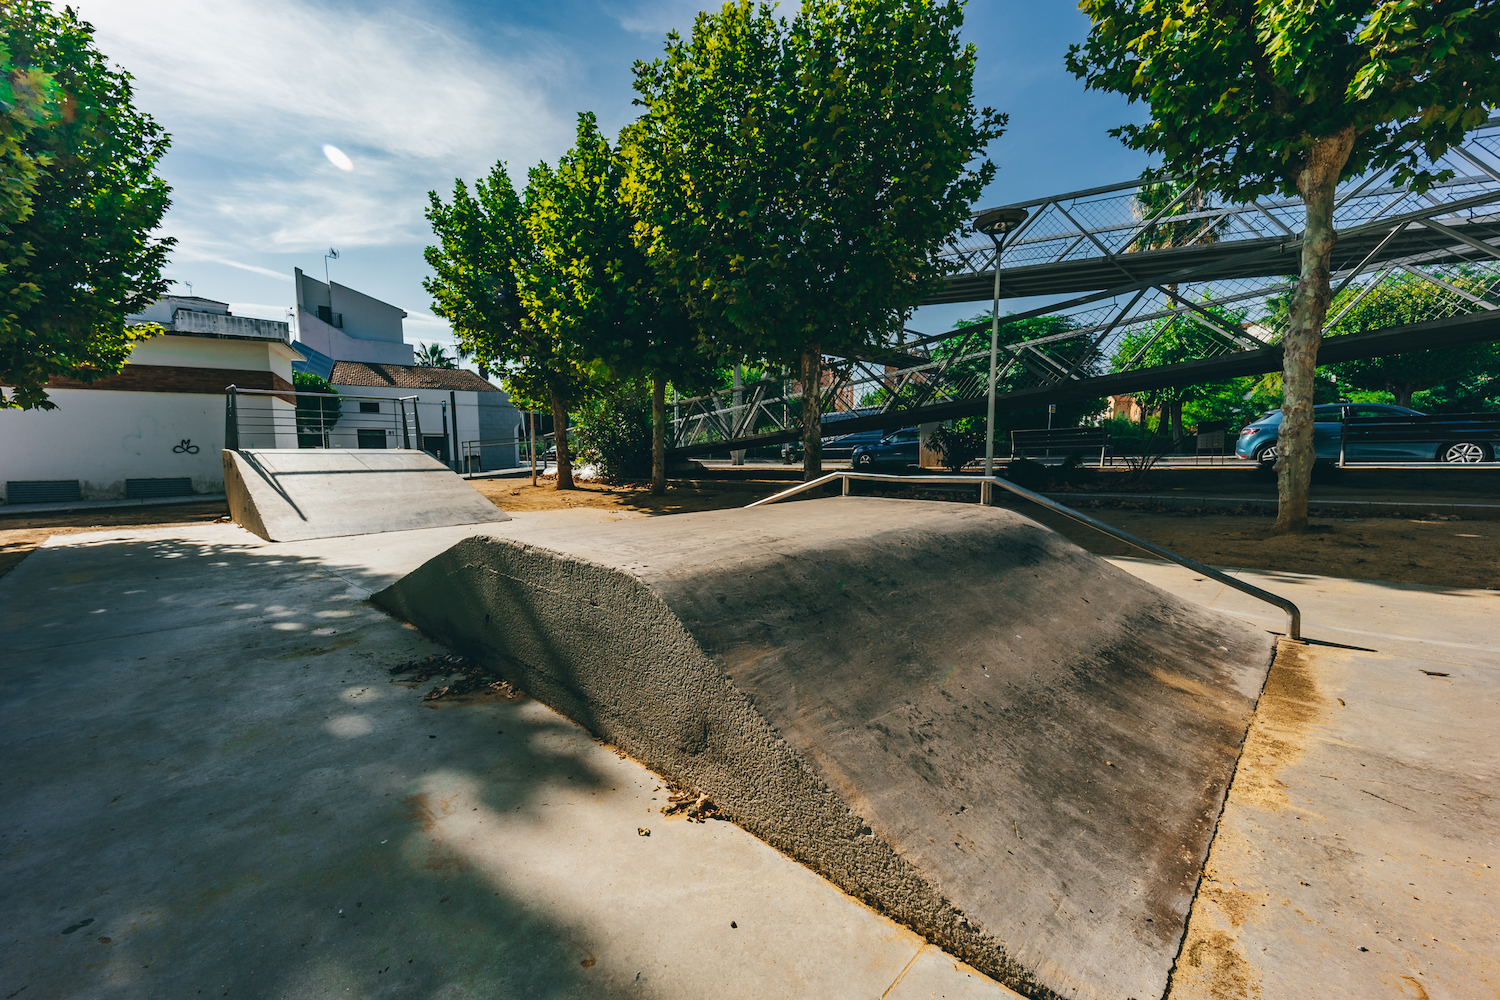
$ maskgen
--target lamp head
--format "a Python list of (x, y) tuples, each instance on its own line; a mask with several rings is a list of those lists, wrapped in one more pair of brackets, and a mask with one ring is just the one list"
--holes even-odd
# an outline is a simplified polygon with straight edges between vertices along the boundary
[(994, 236), (1006, 234), (1020, 226), (1027, 218), (1029, 214), (1024, 208), (998, 208), (983, 213), (976, 218), (973, 225), (975, 230), (985, 235)]

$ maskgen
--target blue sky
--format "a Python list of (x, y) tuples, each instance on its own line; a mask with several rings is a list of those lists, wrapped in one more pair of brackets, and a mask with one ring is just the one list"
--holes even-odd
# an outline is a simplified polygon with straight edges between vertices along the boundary
[[(446, 324), (431, 315), (422, 252), (431, 235), (422, 214), (428, 190), (450, 191), (455, 177), (473, 180), (504, 159), (516, 178), (539, 159), (554, 160), (570, 143), (577, 111), (593, 110), (610, 134), (634, 117), (631, 65), (659, 54), (666, 30), (688, 30), (697, 11), (714, 5), (688, 0), (510, 0), (504, 3), (298, 2), (294, 0), (73, 0), (81, 15), (96, 26), (99, 48), (136, 77), (136, 101), (173, 135), (173, 148), (160, 167), (175, 191), (164, 229), (179, 241), (167, 273), (179, 290), (231, 302), (237, 313), (282, 319), (292, 302), (291, 268), (322, 276), (329, 246), (342, 254), (328, 266), (333, 279), (408, 309), (407, 339), (452, 343)], [(977, 102), (1010, 113), (1010, 130), (989, 150), (1000, 171), (982, 202), (997, 204), (1120, 180), (1136, 175), (1148, 162), (1107, 135), (1107, 128), (1142, 116), (1116, 96), (1087, 92), (1062, 66), (1067, 45), (1083, 39), (1088, 23), (1069, 0), (969, 0), (965, 36), (978, 48)], [(910, 326), (932, 333), (981, 306), (921, 309)], [(345, 151), (354, 169), (342, 171), (324, 155), (324, 143)]]

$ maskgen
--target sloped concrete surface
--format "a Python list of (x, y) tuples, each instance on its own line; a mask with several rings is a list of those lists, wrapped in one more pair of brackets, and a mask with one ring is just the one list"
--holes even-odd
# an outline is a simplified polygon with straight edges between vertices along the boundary
[[(1496, 641), (1500, 591), (1450, 589), (1245, 570), (1249, 582), (1291, 595), (1303, 606), (1309, 636), (1324, 643), (1283, 650), (1270, 674), (1227, 801), (1172, 984), (1171, 1000), (1321, 1000), (1328, 997), (1463, 998), (1500, 996), (1500, 809), (1493, 791), (1500, 774), (1500, 642)], [(1112, 560), (1146, 578), (1187, 591), (1199, 601), (1257, 621), (1261, 610), (1212, 580), (1184, 581), (1178, 570), (1145, 560)], [(1496, 544), (1471, 525), (1453, 525), (1483, 544)]]
[[(49, 541), (0, 581), (0, 996), (19, 999), (112, 997), (343, 998), (724, 998), (728, 1000), (1014, 996), (732, 824), (663, 817), (659, 777), (532, 699), (424, 704), (422, 692), (392, 683), (388, 668), (444, 650), (363, 600), (475, 529), (448, 528), (271, 545), (230, 524), (74, 534)], [(521, 534), (539, 525), (577, 528), (605, 512), (527, 514), (486, 529)]]
[(234, 522), (268, 541), (287, 541), (504, 521), (509, 517), (434, 457), (416, 450), (274, 449), (233, 451), (225, 448), (223, 458), (227, 499)]
[(992, 976), (1032, 997), (1159, 997), (1165, 990), (1213, 829), (1274, 645), (1266, 631), (1173, 598), (1009, 510), (914, 501), (844, 498), (651, 519), (465, 540), (376, 596), (376, 601), (451, 647), (493, 662), (530, 693), (667, 775), (706, 792), (738, 823)]

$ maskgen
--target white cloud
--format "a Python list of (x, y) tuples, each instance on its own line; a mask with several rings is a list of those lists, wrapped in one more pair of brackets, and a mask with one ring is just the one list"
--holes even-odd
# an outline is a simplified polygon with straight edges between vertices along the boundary
[[(455, 176), (474, 178), (503, 158), (517, 171), (566, 147), (572, 131), (571, 113), (555, 113), (547, 101), (548, 81), (567, 76), (567, 61), (546, 37), (517, 34), (481, 46), (460, 24), (385, 7), (336, 8), (291, 0), (78, 0), (80, 15), (96, 25), (99, 48), (136, 77), (137, 103), (173, 133), (173, 148), (162, 168), (175, 187), (173, 209), (164, 228), (181, 241), (180, 252), (204, 254), (240, 247), (258, 251), (300, 251), (330, 245), (382, 245), (426, 238), (425, 191), (450, 189)], [(335, 145), (358, 163), (358, 171), (344, 172), (323, 155), (323, 145)]]

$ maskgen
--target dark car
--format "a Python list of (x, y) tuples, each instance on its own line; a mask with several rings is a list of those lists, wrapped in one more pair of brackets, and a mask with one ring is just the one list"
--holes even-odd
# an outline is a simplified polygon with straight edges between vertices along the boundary
[(851, 458), (854, 469), (869, 470), (881, 467), (902, 467), (919, 464), (920, 458), (921, 437), (919, 427), (907, 427), (889, 433), (877, 443), (858, 446), (853, 451)]
[[(1445, 415), (1429, 416), (1419, 411), (1391, 404), (1343, 403), (1314, 406), (1314, 446), (1318, 461), (1338, 462), (1342, 445), (1346, 462), (1425, 462), (1468, 463), (1489, 461), (1495, 453), (1496, 431), (1483, 427), (1485, 415)], [(1277, 438), (1282, 416), (1281, 410), (1271, 410), (1242, 429), (1236, 447), (1236, 456), (1253, 459), (1267, 467), (1274, 463), (1277, 453)], [(1345, 437), (1345, 421), (1361, 431)], [(1367, 432), (1378, 425), (1379, 433)]]

